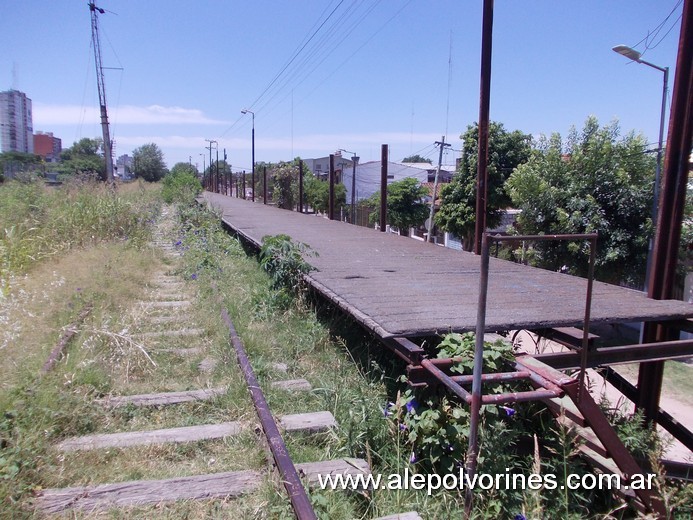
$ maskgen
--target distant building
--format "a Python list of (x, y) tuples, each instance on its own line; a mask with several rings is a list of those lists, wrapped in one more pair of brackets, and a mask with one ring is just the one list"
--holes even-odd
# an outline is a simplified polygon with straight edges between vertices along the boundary
[(27, 153), (34, 153), (33, 125), (32, 110), (32, 102), (24, 93), (16, 90), (9, 90), (0, 93), (0, 153), (13, 151)]
[(34, 154), (41, 156), (46, 162), (58, 162), (62, 151), (62, 142), (60, 138), (55, 138), (52, 132), (37, 132), (33, 137)]
[[(437, 165), (433, 165), (430, 163), (415, 163), (403, 162), (400, 164), (407, 166), (426, 170), (428, 174), (428, 182), (434, 182), (437, 169)], [(446, 165), (442, 164), (438, 181), (440, 183), (447, 183), (451, 181), (456, 171), (456, 165)]]
[[(330, 160), (330, 156), (313, 159), (305, 159), (303, 162), (317, 178), (325, 179), (329, 176)], [(334, 166), (337, 183), (341, 182), (345, 174), (350, 176), (353, 168), (353, 161), (350, 159), (339, 154), (334, 154)]]
[(123, 179), (129, 179), (133, 177), (133, 158), (126, 154), (125, 154), (118, 157), (116, 161), (116, 170), (115, 175)]
[[(356, 187), (355, 198), (356, 201), (366, 199), (380, 190), (381, 178), (381, 161), (371, 161), (357, 164), (356, 170), (355, 189)], [(416, 179), (422, 184), (428, 182), (428, 172), (424, 169), (408, 166), (400, 163), (388, 162), (388, 167), (387, 184), (405, 179), (410, 177)], [(347, 201), (351, 200), (352, 171), (348, 169), (344, 172), (344, 183), (347, 193)]]

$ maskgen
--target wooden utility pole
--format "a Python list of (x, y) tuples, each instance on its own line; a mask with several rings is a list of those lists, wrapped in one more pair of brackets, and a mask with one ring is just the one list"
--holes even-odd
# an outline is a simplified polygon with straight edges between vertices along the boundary
[(334, 220), (334, 209), (335, 181), (334, 154), (330, 154), (329, 159), (329, 186), (328, 209), (328, 216), (329, 220)]
[(381, 189), (380, 212), (380, 231), (385, 233), (387, 222), (387, 188), (388, 166), (388, 145), (384, 143), (381, 147)]
[(301, 214), (304, 210), (304, 182), (303, 161), (299, 159), (299, 194), (298, 209)]

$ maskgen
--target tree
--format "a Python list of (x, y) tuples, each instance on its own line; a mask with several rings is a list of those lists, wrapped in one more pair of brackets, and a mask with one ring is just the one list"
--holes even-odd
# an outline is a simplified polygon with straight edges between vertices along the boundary
[[(398, 181), (393, 182), (387, 186), (387, 220), (390, 225), (400, 230), (408, 231), (409, 228), (422, 225), (428, 216), (428, 206), (422, 201), (428, 192), (425, 187), (421, 186), (417, 179), (409, 177)], [(369, 198), (368, 202), (370, 206), (380, 208), (380, 191)], [(374, 224), (379, 218), (379, 209), (369, 214), (369, 221)]]
[(141, 146), (133, 151), (133, 166), (135, 176), (143, 179), (149, 182), (156, 182), (163, 178), (168, 172), (165, 165), (162, 152), (155, 143), (150, 143)]
[[(304, 185), (305, 201), (315, 212), (327, 212), (329, 208), (329, 182), (315, 177), (312, 172), (308, 172), (304, 177)], [(337, 211), (346, 204), (346, 189), (344, 184), (335, 184), (334, 192), (335, 202), (335, 210)]]
[(403, 159), (402, 160), (403, 163), (431, 163), (430, 159), (425, 158), (420, 155), (416, 154), (414, 155), (408, 156)]
[[(527, 163), (519, 166), (508, 179), (507, 189), (515, 206), (522, 210), (518, 223), (523, 233), (533, 234), (582, 233), (599, 232), (595, 274), (598, 279), (615, 283), (624, 282), (641, 286), (644, 276), (649, 240), (652, 232), (651, 211), (655, 163), (654, 158), (646, 154), (646, 138), (633, 132), (619, 139), (620, 130), (617, 121), (601, 128), (596, 118), (589, 117), (581, 133), (572, 128), (565, 143), (558, 133), (541, 140)], [(587, 247), (577, 243), (545, 242), (536, 245), (537, 264), (555, 270), (565, 266), (574, 274), (585, 275), (587, 267)]]
[(103, 140), (100, 138), (83, 138), (79, 141), (72, 144), (74, 145), (61, 153), (61, 162), (56, 166), (56, 170), (60, 173), (66, 175), (97, 175), (104, 181), (106, 177), (105, 164), (103, 153)]
[(198, 174), (196, 167), (193, 166), (186, 162), (178, 162), (170, 169), (170, 174), (178, 174), (189, 173), (195, 176), (199, 175)]
[[(478, 123), (468, 126), (466, 132), (461, 135), (463, 150), (459, 168), (452, 182), (441, 187), (441, 206), (435, 217), (435, 223), (444, 230), (464, 239), (465, 248), (471, 251), (476, 218), (476, 194), (478, 151)], [(489, 126), (488, 185), (486, 222), (489, 229), (499, 225), (503, 209), (509, 207), (510, 199), (504, 187), (505, 181), (516, 167), (528, 160), (531, 150), (531, 136), (518, 130), (507, 132), (502, 123), (491, 122)]]

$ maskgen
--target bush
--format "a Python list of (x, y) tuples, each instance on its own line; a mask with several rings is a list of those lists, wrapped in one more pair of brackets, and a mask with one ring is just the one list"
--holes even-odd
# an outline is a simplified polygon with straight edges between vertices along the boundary
[(180, 171), (173, 172), (163, 178), (163, 182), (162, 197), (166, 203), (180, 203), (187, 204), (192, 203), (197, 196), (202, 192), (202, 185), (199, 179), (191, 171)]

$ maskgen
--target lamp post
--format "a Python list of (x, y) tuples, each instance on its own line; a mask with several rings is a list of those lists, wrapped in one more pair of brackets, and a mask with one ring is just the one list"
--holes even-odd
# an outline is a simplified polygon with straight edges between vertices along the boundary
[(356, 215), (355, 214), (355, 186), (356, 170), (356, 166), (359, 160), (359, 156), (356, 156), (355, 152), (351, 152), (343, 149), (340, 149), (339, 151), (352, 154), (352, 169), (351, 192), (351, 223), (355, 224)]
[[(612, 50), (638, 63), (643, 64), (663, 72), (663, 87), (661, 107), (660, 123), (654, 189), (654, 197), (652, 205), (652, 217), (653, 227), (656, 228), (657, 218), (661, 168), (663, 148), (663, 136), (665, 123), (666, 103), (668, 84), (669, 68), (659, 66), (644, 60), (641, 57), (641, 53), (625, 45), (616, 45)], [(647, 290), (650, 274), (652, 259), (653, 239), (650, 239), (645, 279), (645, 290)]]
[(252, 116), (252, 145), (252, 171), (251, 176), (252, 190), (252, 194), (251, 199), (254, 203), (255, 199), (255, 136), (254, 121), (255, 115), (253, 111), (247, 109), (243, 109), (240, 113), (245, 114), (250, 113)]

